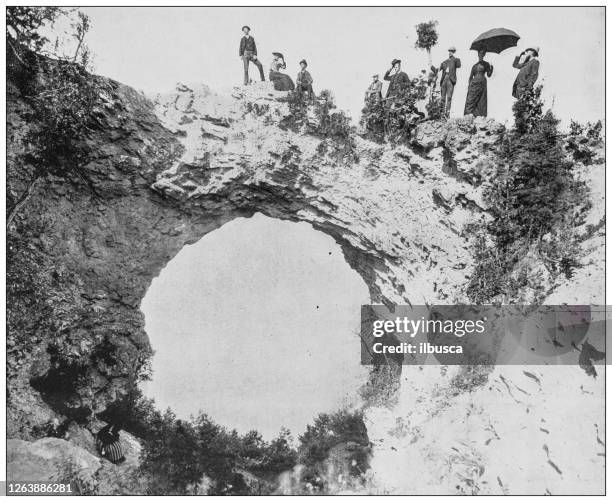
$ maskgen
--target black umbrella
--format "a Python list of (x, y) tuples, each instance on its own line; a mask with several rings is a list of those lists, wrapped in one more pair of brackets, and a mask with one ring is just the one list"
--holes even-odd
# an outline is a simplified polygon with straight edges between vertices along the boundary
[(478, 51), (483, 50), (487, 52), (493, 52), (498, 54), (508, 48), (517, 46), (517, 43), (520, 37), (517, 33), (511, 30), (503, 28), (495, 28), (487, 31), (478, 36), (471, 45), (470, 49)]

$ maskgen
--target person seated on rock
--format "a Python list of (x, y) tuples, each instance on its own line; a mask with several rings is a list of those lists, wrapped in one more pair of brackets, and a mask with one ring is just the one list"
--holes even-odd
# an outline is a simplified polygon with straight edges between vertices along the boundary
[(290, 91), (294, 90), (295, 86), (291, 78), (287, 75), (279, 71), (282, 69), (286, 69), (286, 65), (283, 54), (278, 52), (273, 52), (273, 61), (272, 61), (269, 73), (269, 79), (273, 84), (275, 90), (282, 91)]
[(96, 446), (101, 456), (102, 456), (114, 464), (120, 464), (126, 460), (123, 454), (121, 446), (119, 434), (121, 427), (116, 424), (108, 424), (98, 432), (96, 436)]
[(379, 75), (375, 74), (372, 78), (372, 82), (366, 91), (365, 96), (365, 105), (371, 105), (379, 103), (382, 101), (382, 83), (379, 79)]
[(313, 80), (310, 74), (306, 69), (308, 64), (303, 58), (300, 62), (301, 69), (297, 76), (296, 83), (296, 87), (298, 91), (303, 95), (304, 92), (307, 92), (310, 100), (314, 100), (314, 94), (312, 84)]

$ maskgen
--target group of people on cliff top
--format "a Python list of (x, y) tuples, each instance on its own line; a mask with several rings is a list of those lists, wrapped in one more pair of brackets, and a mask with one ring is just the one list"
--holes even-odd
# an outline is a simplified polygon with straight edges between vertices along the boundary
[[(493, 65), (484, 60), (487, 51), (481, 50), (478, 53), (478, 60), (473, 66), (469, 75), (468, 88), (464, 110), (464, 115), (487, 116), (487, 78), (493, 74)], [(385, 97), (382, 96), (382, 82), (377, 74), (373, 75), (373, 79), (365, 94), (366, 104), (382, 103), (390, 105), (408, 91), (412, 83), (408, 75), (401, 70), (401, 60), (394, 58), (384, 76), (384, 80), (389, 82)], [(280, 71), (287, 68), (282, 52), (272, 52), (273, 59), (269, 73), (269, 80), (273, 83), (275, 90), (290, 91), (296, 89), (311, 100), (314, 99), (313, 78), (307, 70), (308, 63), (303, 58), (300, 62), (300, 71), (298, 72), (295, 86), (290, 76)], [(513, 98), (519, 99), (527, 90), (532, 89), (538, 77), (539, 69), (539, 47), (530, 47), (514, 58), (513, 67), (519, 70), (512, 89)], [(449, 117), (454, 89), (457, 82), (457, 70), (461, 68), (461, 60), (455, 56), (456, 48), (453, 46), (448, 49), (448, 58), (442, 62), (439, 68), (432, 66), (431, 69), (437, 80), (437, 74), (441, 71), (440, 86), (440, 97), (442, 117)], [(240, 41), (239, 54), (243, 61), (244, 73), (244, 86), (249, 84), (249, 66), (252, 62), (259, 70), (261, 80), (265, 82), (265, 77), (263, 67), (257, 56), (257, 48), (249, 26), (242, 26), (243, 36)]]
[[(295, 85), (289, 75), (283, 73), (279, 70), (285, 70), (287, 66), (284, 60), (283, 54), (279, 52), (272, 52), (273, 59), (269, 72), (269, 80), (273, 83), (275, 90), (284, 91), (292, 91), (296, 89), (306, 94), (310, 100), (314, 100), (313, 81), (312, 77), (307, 70), (308, 63), (304, 58), (300, 62), (300, 71), (298, 72)], [(261, 81), (265, 81), (265, 77), (263, 67), (257, 56), (257, 48), (255, 40), (250, 34), (251, 28), (246, 25), (242, 27), (243, 36), (241, 39), (239, 49), (239, 56), (242, 58), (244, 70), (244, 85), (248, 85), (250, 81), (249, 76), (249, 67), (250, 63), (255, 64), (259, 71)]]
[[(478, 60), (473, 66), (469, 75), (468, 88), (464, 111), (464, 115), (487, 116), (487, 78), (492, 76), (494, 66), (484, 60), (486, 52), (481, 50), (478, 54)], [(401, 60), (395, 58), (391, 64), (391, 68), (385, 73), (384, 80), (389, 81), (386, 97), (382, 97), (382, 84), (378, 74), (374, 75), (372, 82), (366, 91), (365, 98), (367, 104), (375, 103), (394, 99), (411, 86), (411, 81), (407, 74), (401, 70)], [(512, 89), (513, 98), (519, 99), (527, 90), (532, 89), (538, 77), (539, 69), (539, 47), (533, 47), (525, 50), (515, 57), (513, 67), (519, 70)], [(451, 46), (448, 50), (448, 58), (442, 62), (439, 68), (433, 67), (431, 69), (435, 76), (441, 71), (440, 86), (440, 98), (443, 116), (448, 117), (450, 113), (454, 89), (457, 82), (457, 71), (461, 66), (461, 60), (455, 56), (456, 48)]]

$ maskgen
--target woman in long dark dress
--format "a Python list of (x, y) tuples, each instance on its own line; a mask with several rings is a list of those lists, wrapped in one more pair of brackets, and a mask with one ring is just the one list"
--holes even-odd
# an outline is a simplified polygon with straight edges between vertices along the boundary
[(295, 86), (291, 78), (287, 75), (278, 71), (282, 69), (286, 69), (286, 65), (282, 53), (274, 52), (269, 74), (269, 80), (273, 83), (275, 90), (282, 91), (290, 91), (294, 90)]
[(466, 101), (464, 115), (473, 114), (471, 115), (487, 117), (487, 77), (491, 77), (493, 70), (493, 66), (484, 60), (486, 52), (482, 50), (478, 52), (479, 61), (472, 67), (470, 76)]

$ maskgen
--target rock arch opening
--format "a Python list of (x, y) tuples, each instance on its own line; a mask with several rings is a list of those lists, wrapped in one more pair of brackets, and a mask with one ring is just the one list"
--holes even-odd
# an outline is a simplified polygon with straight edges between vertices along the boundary
[(296, 436), (320, 412), (333, 411), (358, 399), (358, 388), (367, 381), (368, 369), (360, 365), (360, 342), (358, 336), (360, 305), (369, 302), (369, 291), (361, 276), (347, 264), (343, 250), (330, 236), (316, 230), (309, 223), (284, 221), (257, 213), (251, 218), (237, 218), (209, 233), (194, 244), (183, 247), (152, 282), (141, 304), (145, 317), (145, 327), (154, 351), (152, 380), (143, 384), (144, 393), (156, 399), (159, 408), (171, 407), (180, 418), (204, 411), (222, 425), (244, 432), (255, 428), (267, 438), (276, 435), (282, 427), (288, 427)]

